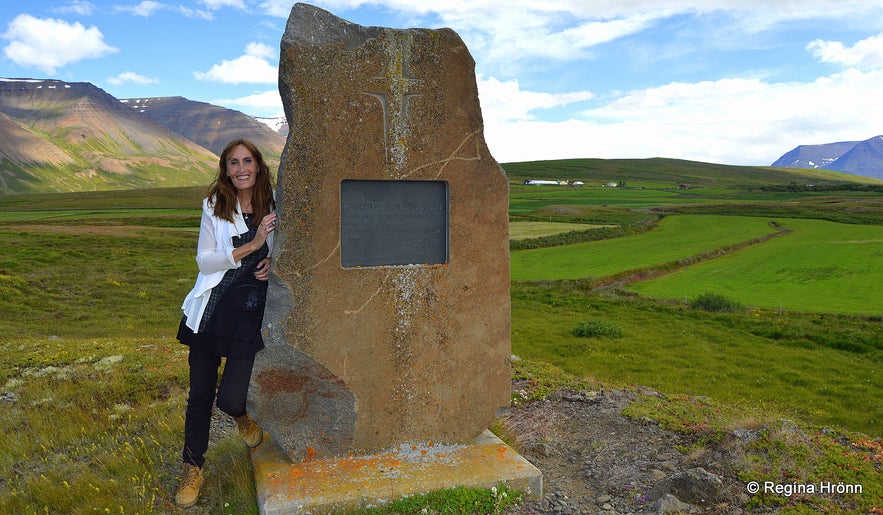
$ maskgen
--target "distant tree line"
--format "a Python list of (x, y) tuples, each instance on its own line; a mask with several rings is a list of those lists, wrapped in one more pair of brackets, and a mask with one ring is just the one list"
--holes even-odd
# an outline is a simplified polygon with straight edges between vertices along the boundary
[(652, 216), (635, 223), (610, 227), (600, 227), (584, 230), (573, 231), (541, 237), (516, 240), (510, 240), (510, 250), (520, 250), (542, 248), (601, 240), (637, 234), (647, 231), (657, 226), (660, 216)]
[(843, 183), (799, 184), (793, 181), (788, 184), (768, 185), (761, 186), (759, 189), (763, 191), (778, 192), (785, 192), (832, 191), (856, 191), (883, 192), (883, 185), (879, 184)]

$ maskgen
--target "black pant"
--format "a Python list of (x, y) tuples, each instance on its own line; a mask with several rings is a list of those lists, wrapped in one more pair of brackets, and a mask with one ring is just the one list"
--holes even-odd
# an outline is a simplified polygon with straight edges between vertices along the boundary
[(220, 410), (235, 418), (246, 413), (247, 394), (255, 356), (241, 359), (233, 359), (227, 358), (220, 384), (216, 389), (221, 358), (208, 351), (201, 350), (196, 346), (191, 346), (188, 359), (190, 372), (190, 391), (186, 410), (183, 461), (202, 468), (205, 461), (205, 454), (208, 448), (210, 424), (215, 399)]

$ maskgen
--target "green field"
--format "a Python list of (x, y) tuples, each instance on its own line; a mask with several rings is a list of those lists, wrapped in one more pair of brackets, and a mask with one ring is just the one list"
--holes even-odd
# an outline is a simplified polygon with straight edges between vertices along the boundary
[(654, 266), (685, 259), (702, 253), (775, 233), (769, 222), (774, 222), (790, 232), (707, 261), (683, 268), (662, 278), (631, 284), (628, 288), (645, 296), (666, 299), (685, 299), (706, 292), (723, 293), (747, 305), (766, 308), (783, 307), (790, 310), (878, 315), (883, 313), (883, 302), (878, 285), (883, 284), (883, 226), (842, 224), (818, 220), (781, 219), (704, 215), (678, 215), (664, 218), (656, 230), (630, 237), (557, 247), (517, 251), (511, 254), (511, 276), (514, 281), (532, 281), (605, 277), (621, 271)]
[[(512, 352), (527, 363), (553, 366), (576, 378), (596, 381), (600, 388), (653, 388), (675, 407), (677, 399), (697, 396), (730, 406), (719, 434), (783, 418), (797, 421), (811, 434), (843, 434), (879, 446), (883, 429), (883, 327), (880, 288), (883, 265), (883, 193), (863, 188), (829, 193), (764, 190), (768, 184), (801, 184), (811, 179), (842, 180), (837, 174), (793, 175), (753, 168), (740, 177), (738, 167), (698, 167), (655, 161), (606, 162), (585, 160), (532, 166), (554, 178), (563, 171), (603, 184), (601, 177), (627, 179), (630, 189), (524, 187), (513, 173), (510, 219), (512, 240), (537, 239), (553, 246), (511, 252)], [(5, 416), (0, 419), (0, 513), (169, 513), (176, 482), (186, 389), (186, 352), (174, 339), (182, 300), (197, 274), (194, 258), (202, 187), (114, 192), (0, 196), (0, 311), (2, 315), (0, 372)], [(218, 513), (256, 513), (247, 451), (235, 439), (212, 446), (209, 475), (217, 478), (206, 491), (208, 509)], [(880, 485), (878, 465), (838, 458), (819, 472), (827, 480), (848, 480)], [(715, 313), (689, 305), (696, 295), (717, 292), (745, 306), (739, 310)], [(574, 327), (586, 322), (602, 322), (619, 330), (618, 337), (576, 337)], [(788, 464), (777, 463), (779, 448), (753, 466), (774, 478)], [(862, 514), (881, 504), (879, 487), (858, 501)], [(703, 187), (679, 192), (670, 182), (690, 180)], [(569, 233), (575, 229), (579, 243), (541, 237)], [(647, 167), (657, 164), (665, 181), (653, 182)], [(637, 228), (624, 236), (600, 225)], [(608, 276), (619, 282), (593, 282)], [(548, 379), (533, 377), (534, 387)]]
[(509, 230), (509, 236), (510, 240), (516, 240), (541, 237), (567, 232), (584, 230), (593, 228), (604, 227), (597, 225), (584, 224), (561, 222), (516, 222), (510, 223)]
[(776, 232), (767, 219), (746, 217), (708, 216), (671, 216), (663, 219), (657, 229), (640, 235), (588, 243), (513, 252), (511, 256), (510, 274), (513, 281), (568, 279), (605, 276), (624, 270), (639, 268), (689, 257), (711, 249), (734, 244)]
[(746, 305), (768, 308), (782, 308), (795, 311), (849, 313), (879, 316), (883, 313), (883, 225), (850, 225), (817, 220), (782, 219), (777, 221), (792, 231), (788, 234), (725, 256), (684, 269), (661, 278), (632, 284), (629, 289), (648, 297), (681, 299), (712, 291), (722, 293)]

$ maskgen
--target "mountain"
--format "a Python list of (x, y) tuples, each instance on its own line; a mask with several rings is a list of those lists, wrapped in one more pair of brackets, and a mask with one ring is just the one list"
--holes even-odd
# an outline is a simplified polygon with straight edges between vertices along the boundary
[(841, 172), (875, 178), (883, 180), (883, 136), (876, 136), (864, 141), (850, 141), (813, 145), (801, 145), (781, 156), (771, 166), (776, 167), (821, 169)]
[(817, 168), (828, 169), (827, 165), (834, 162), (842, 155), (854, 147), (859, 142), (855, 141), (847, 141), (834, 143), (811, 145), (801, 145), (786, 153), (774, 162), (771, 166), (776, 167), (819, 169)]
[(207, 103), (194, 101), (181, 97), (161, 97), (159, 98), (125, 99), (120, 101), (140, 114), (200, 145), (219, 155), (229, 142), (238, 138), (245, 138), (255, 143), (268, 161), (277, 161), (285, 145), (285, 137), (257, 119), (239, 112)]
[(56, 80), (19, 79), (0, 79), (0, 193), (123, 189), (149, 187), (207, 185), (216, 173), (218, 155), (229, 141), (242, 137), (252, 140), (262, 151), (272, 171), (276, 169), (285, 144), (287, 125), (284, 119), (257, 119), (236, 111), (180, 97), (169, 97), (119, 100), (89, 83), (72, 83)]
[(208, 184), (215, 174), (218, 157), (207, 149), (141, 115), (101, 89), (89, 83), (70, 83), (58, 80), (0, 79), (0, 193), (128, 189), (133, 188)]
[(878, 136), (864, 141), (859, 142), (851, 149), (839, 157), (837, 160), (830, 164), (829, 170), (837, 171), (883, 179), (883, 136)]

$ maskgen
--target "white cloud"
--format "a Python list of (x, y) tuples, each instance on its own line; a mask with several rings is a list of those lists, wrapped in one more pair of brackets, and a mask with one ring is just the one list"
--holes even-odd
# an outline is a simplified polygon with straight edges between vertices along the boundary
[(115, 7), (115, 10), (131, 14), (136, 16), (149, 17), (157, 11), (161, 9), (169, 8), (169, 6), (165, 4), (152, 0), (142, 0), (141, 2), (133, 6), (119, 6)]
[(519, 13), (493, 14), (470, 16), (468, 20), (457, 20), (457, 27), (473, 53), (485, 56), (485, 61), (489, 64), (497, 63), (509, 66), (520, 61), (536, 59), (550, 59), (558, 61), (572, 61), (585, 57), (586, 51), (605, 43), (642, 31), (658, 20), (653, 14), (640, 14), (624, 18), (607, 20), (591, 20), (579, 19), (557, 20), (558, 15), (537, 10)]
[(204, 10), (198, 9), (193, 9), (183, 6), (179, 6), (178, 9), (184, 16), (191, 18), (196, 18), (206, 20), (212, 20), (214, 17), (211, 11)]
[(213, 11), (225, 5), (231, 5), (236, 7), (245, 8), (241, 1), (237, 0), (230, 2), (226, 1), (212, 2), (200, 2), (207, 5), (208, 9), (196, 9), (182, 5), (175, 6), (153, 0), (143, 0), (139, 3), (132, 6), (117, 6), (113, 9), (117, 11), (143, 17), (149, 17), (161, 9), (176, 10), (186, 17), (206, 20), (210, 20), (214, 19)]
[(283, 116), (283, 107), (281, 98), (278, 91), (274, 89), (265, 92), (232, 99), (220, 99), (211, 101), (213, 104), (225, 106), (229, 108), (242, 110), (256, 116), (272, 117)]
[(154, 84), (159, 82), (157, 79), (144, 76), (130, 71), (120, 73), (116, 76), (107, 78), (107, 82), (114, 85), (121, 85), (126, 83), (145, 84)]
[(510, 81), (502, 82), (495, 78), (484, 80), (479, 77), (478, 86), (483, 115), (486, 118), (491, 118), (502, 121), (508, 121), (531, 120), (536, 118), (530, 111), (566, 106), (575, 103), (591, 99), (595, 96), (590, 91), (581, 91), (555, 94), (521, 90), (518, 81)]
[(600, 107), (583, 111), (571, 119), (557, 123), (485, 117), (486, 137), (494, 157), (501, 162), (575, 157), (620, 158), (673, 157), (692, 160), (740, 165), (768, 165), (784, 153), (800, 144), (827, 143), (834, 141), (864, 140), (882, 133), (883, 103), (872, 100), (883, 96), (883, 69), (868, 71), (851, 69), (809, 82), (768, 83), (754, 79), (727, 79), (694, 83), (673, 83), (658, 87), (629, 92)]
[(52, 11), (64, 14), (75, 14), (81, 16), (86, 16), (91, 15), (95, 7), (91, 2), (84, 0), (72, 0), (66, 5), (55, 9)]
[(246, 47), (244, 55), (232, 60), (225, 60), (215, 65), (207, 72), (194, 72), (194, 76), (199, 80), (220, 82), (230, 84), (253, 83), (276, 83), (278, 79), (278, 68), (269, 63), (268, 59), (275, 57), (275, 50), (267, 44), (251, 42)]
[(5, 56), (19, 65), (36, 68), (48, 74), (55, 74), (57, 68), (89, 58), (98, 58), (118, 52), (118, 49), (106, 44), (102, 33), (94, 26), (87, 28), (78, 22), (72, 23), (54, 19), (39, 19), (27, 14), (22, 14), (10, 21), (3, 38), (11, 41), (4, 49)]
[(241, 9), (245, 9), (246, 7), (244, 0), (200, 0), (200, 4), (211, 10), (216, 10), (220, 9), (224, 7), (231, 7)]
[(255, 42), (251, 42), (246, 45), (245, 54), (247, 55), (265, 59), (271, 59), (275, 58), (276, 54), (275, 48), (267, 44)]
[(266, 0), (260, 4), (260, 7), (267, 15), (284, 18), (288, 17), (294, 3), (290, 0)]
[(832, 41), (815, 40), (808, 44), (806, 48), (819, 62), (837, 64), (849, 67), (868, 69), (883, 67), (883, 33), (860, 41), (851, 47), (845, 46), (842, 42)]

